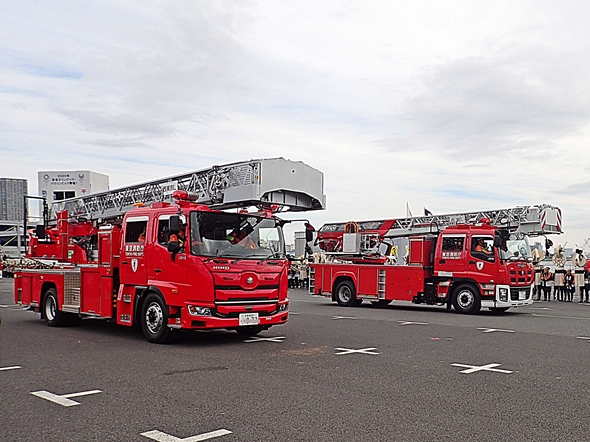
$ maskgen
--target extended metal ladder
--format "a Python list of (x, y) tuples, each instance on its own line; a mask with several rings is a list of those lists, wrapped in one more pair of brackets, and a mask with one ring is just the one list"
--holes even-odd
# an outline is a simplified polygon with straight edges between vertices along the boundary
[[(488, 218), (494, 226), (507, 229), (512, 232), (531, 236), (549, 234), (562, 234), (562, 218), (560, 209), (551, 205), (544, 204), (531, 206), (522, 206), (506, 209), (450, 214), (422, 216), (385, 220), (356, 222), (359, 233), (365, 233), (371, 231), (380, 231), (383, 238), (392, 238), (432, 232), (436, 232), (447, 226), (462, 224), (477, 224), (484, 218)], [(322, 232), (344, 232), (347, 223), (330, 223), (322, 226), (318, 231)]]
[(127, 187), (60, 201), (51, 205), (50, 218), (54, 220), (58, 211), (68, 210), (68, 217), (85, 218), (89, 220), (120, 218), (138, 203), (148, 204), (155, 202), (172, 201), (172, 193), (176, 190), (183, 190), (197, 194), (197, 203), (205, 204), (214, 209), (228, 209), (253, 206), (266, 207), (277, 204), (280, 211), (304, 211), (325, 209), (326, 200), (323, 191), (323, 173), (303, 163), (279, 158), (271, 158), (232, 163)]

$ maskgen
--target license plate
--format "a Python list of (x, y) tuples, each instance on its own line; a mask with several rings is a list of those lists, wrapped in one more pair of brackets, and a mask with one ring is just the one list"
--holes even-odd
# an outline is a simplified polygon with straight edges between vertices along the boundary
[(526, 299), (527, 295), (527, 292), (525, 290), (521, 290), (520, 289), (519, 294), (520, 299)]
[(258, 313), (242, 313), (240, 314), (239, 315), (239, 324), (240, 326), (251, 325), (258, 325), (259, 323), (259, 318)]

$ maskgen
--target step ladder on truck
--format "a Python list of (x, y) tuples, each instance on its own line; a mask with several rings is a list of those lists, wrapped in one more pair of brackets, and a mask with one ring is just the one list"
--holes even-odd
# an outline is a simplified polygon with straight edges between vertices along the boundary
[[(276, 215), (281, 212), (319, 210), (326, 208), (322, 172), (303, 163), (279, 158), (238, 162), (96, 194), (60, 201), (52, 205), (47, 221), (30, 232), (27, 247), (27, 268), (20, 268), (15, 275), (15, 302), (38, 311), (49, 326), (70, 325), (89, 317), (110, 320), (124, 326), (139, 325), (150, 342), (165, 343), (172, 330), (230, 329), (244, 335), (251, 335), (288, 321), (287, 275), (289, 264), (286, 255), (282, 227), (287, 222)], [(37, 268), (30, 262), (39, 262)]]
[(534, 271), (528, 237), (541, 236), (552, 234), (562, 233), (560, 208), (545, 204), (534, 206), (521, 206), (507, 209), (360, 222), (327, 223), (318, 230), (316, 242), (327, 258), (326, 262), (310, 264), (310, 293), (327, 296), (342, 306), (356, 306), (366, 300), (376, 305), (386, 305), (394, 301), (406, 301), (418, 304), (443, 305), (465, 314), (477, 313), (482, 307), (497, 312), (504, 312), (510, 308), (532, 304)]

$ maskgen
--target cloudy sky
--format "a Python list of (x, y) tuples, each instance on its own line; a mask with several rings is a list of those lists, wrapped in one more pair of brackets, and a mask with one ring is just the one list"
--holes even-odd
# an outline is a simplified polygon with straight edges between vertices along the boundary
[(583, 245), (590, 232), (590, 1), (377, 1), (133, 1), (21, 1), (0, 3), (0, 177), (28, 178), (30, 194), (37, 194), (37, 170), (92, 170), (110, 175), (111, 189), (224, 163), (258, 158), (281, 157), (304, 162), (324, 172), (328, 210), (308, 215), (318, 228), (323, 222), (404, 217), (407, 202), (415, 215), (427, 208), (437, 214), (552, 203), (562, 209), (565, 234), (553, 240)]

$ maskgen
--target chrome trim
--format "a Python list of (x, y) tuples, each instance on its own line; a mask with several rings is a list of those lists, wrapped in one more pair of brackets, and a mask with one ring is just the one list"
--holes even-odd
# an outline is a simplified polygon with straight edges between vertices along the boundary
[(254, 300), (250, 301), (246, 300), (234, 301), (217, 301), (216, 300), (215, 305), (238, 305), (259, 304), (274, 304), (280, 301), (278, 300), (280, 299), (270, 299), (268, 300)]

